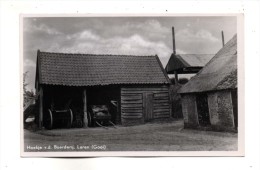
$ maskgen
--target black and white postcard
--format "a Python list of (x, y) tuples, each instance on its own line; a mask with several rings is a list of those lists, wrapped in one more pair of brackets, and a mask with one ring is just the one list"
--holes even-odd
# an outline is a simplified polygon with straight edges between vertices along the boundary
[(244, 93), (243, 66), (243, 16), (238, 14), (234, 15), (204, 15), (161, 16), (149, 15), (132, 16), (128, 15), (116, 16), (38, 15), (20, 15), (21, 53), (22, 96), (21, 111), (21, 155), (27, 157), (43, 157), (48, 156), (57, 157), (116, 156), (244, 156), (244, 108), (243, 97)]

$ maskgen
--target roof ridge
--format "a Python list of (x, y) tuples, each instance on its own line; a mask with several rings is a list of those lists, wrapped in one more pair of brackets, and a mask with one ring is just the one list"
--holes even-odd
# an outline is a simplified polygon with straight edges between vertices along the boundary
[(90, 56), (107, 56), (122, 57), (154, 57), (158, 56), (156, 54), (154, 55), (128, 55), (112, 54), (98, 54), (82, 53), (67, 53), (57, 52), (53, 52), (39, 51), (41, 53), (56, 54), (71, 55), (75, 55)]

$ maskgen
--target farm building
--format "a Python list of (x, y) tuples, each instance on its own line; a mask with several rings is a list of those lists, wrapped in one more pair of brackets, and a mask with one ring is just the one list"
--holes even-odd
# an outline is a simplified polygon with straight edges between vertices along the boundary
[(179, 74), (195, 74), (199, 72), (209, 61), (215, 55), (211, 54), (176, 54), (175, 39), (174, 27), (172, 27), (173, 48), (173, 52), (165, 68), (166, 71), (169, 76), (174, 75), (174, 78), (170, 90), (171, 88), (172, 100), (172, 108), (173, 108), (172, 112), (172, 116), (175, 118), (183, 118), (181, 103), (181, 96), (177, 92), (179, 88), (189, 80), (186, 78), (182, 79), (184, 78), (179, 79)]
[(172, 106), (173, 110), (172, 113), (174, 118), (183, 118), (181, 104), (181, 97), (177, 92), (180, 87), (188, 81), (187, 77), (185, 81), (181, 81), (184, 79), (183, 78), (179, 78), (179, 74), (195, 74), (199, 72), (214, 55), (210, 54), (178, 54), (172, 53), (172, 54), (165, 68), (167, 74), (171, 75), (171, 74), (175, 75), (172, 87), (171, 86), (172, 92)]
[(56, 120), (60, 120), (65, 126), (70, 127), (78, 123), (85, 127), (92, 126), (95, 118), (90, 112), (96, 110), (105, 109), (110, 114), (110, 121), (114, 124), (131, 125), (144, 123), (156, 119), (169, 118), (171, 114), (171, 110), (169, 90), (170, 81), (162, 66), (158, 56), (138, 56), (116, 55), (103, 55), (81, 54), (59, 53), (42, 52), (38, 50), (37, 56), (36, 79), (35, 86), (39, 96), (38, 104), (39, 106), (39, 114), (37, 117), (39, 127), (53, 128)]
[(172, 27), (173, 48), (173, 52), (165, 68), (167, 74), (174, 74), (175, 76), (175, 84), (178, 84), (178, 74), (194, 74), (199, 72), (209, 61), (215, 55), (209, 54), (176, 54), (175, 38), (175, 34), (174, 27)]
[(186, 84), (178, 91), (181, 95), (183, 116), (184, 118), (184, 126), (192, 128), (204, 127), (208, 127), (212, 129), (219, 130), (231, 131), (236, 130), (238, 125), (237, 92), (237, 36), (235, 35), (230, 41), (225, 44), (223, 48), (218, 51), (216, 55), (209, 61), (203, 69)]
[(202, 69), (209, 61), (215, 55), (209, 54), (175, 54), (173, 53), (170, 58), (167, 64), (165, 69), (168, 74), (175, 74), (176, 71), (177, 73), (178, 74), (189, 74), (196, 73)]

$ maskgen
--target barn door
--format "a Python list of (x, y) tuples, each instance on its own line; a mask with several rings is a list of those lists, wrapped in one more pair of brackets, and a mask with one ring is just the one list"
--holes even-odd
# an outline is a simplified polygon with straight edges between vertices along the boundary
[(143, 108), (144, 114), (144, 120), (147, 121), (152, 120), (154, 118), (153, 111), (153, 93), (149, 92), (147, 92), (143, 94), (144, 110)]

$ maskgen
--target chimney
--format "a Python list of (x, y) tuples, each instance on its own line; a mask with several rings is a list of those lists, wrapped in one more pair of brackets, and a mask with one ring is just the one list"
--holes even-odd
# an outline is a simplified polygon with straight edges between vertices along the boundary
[(175, 36), (174, 27), (172, 27), (172, 31), (173, 45), (173, 54), (176, 54), (175, 39)]
[(222, 44), (223, 48), (225, 44), (224, 37), (224, 33), (225, 32), (221, 31), (222, 37)]

